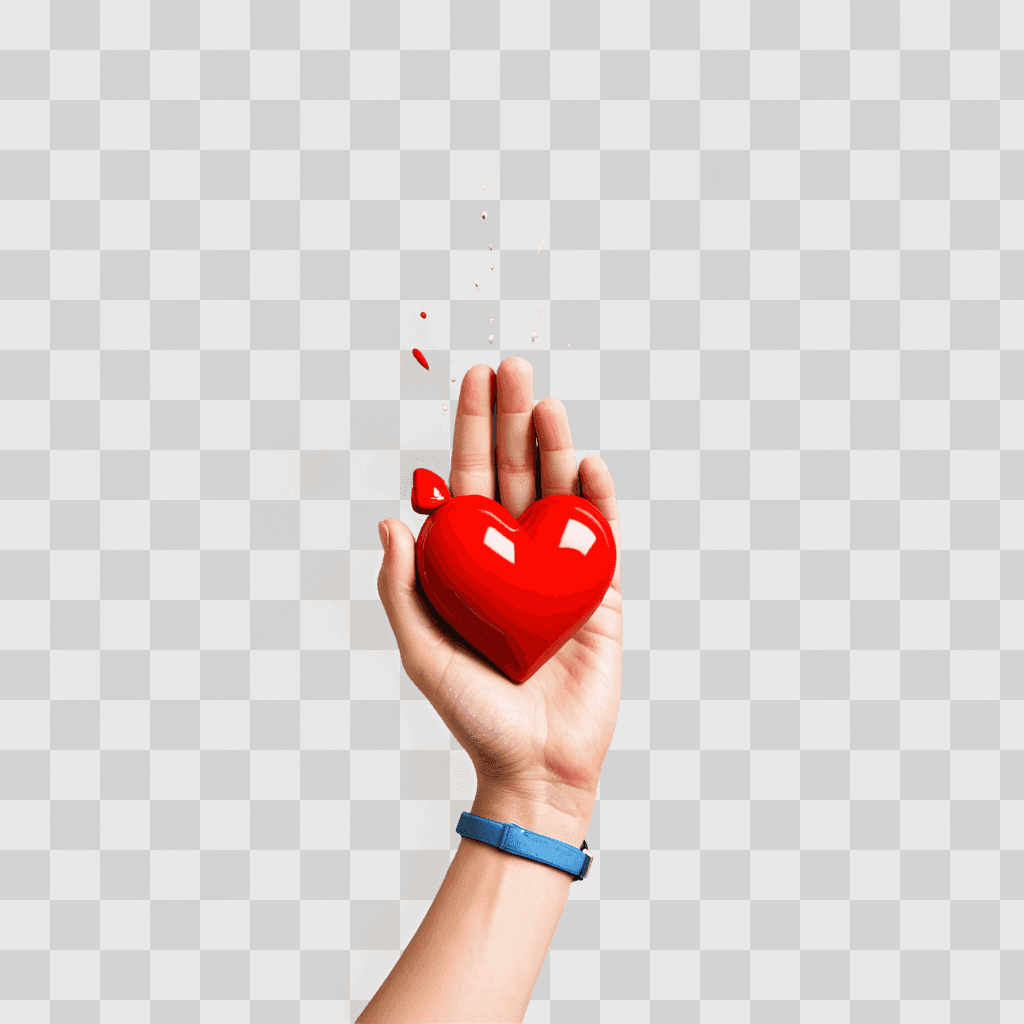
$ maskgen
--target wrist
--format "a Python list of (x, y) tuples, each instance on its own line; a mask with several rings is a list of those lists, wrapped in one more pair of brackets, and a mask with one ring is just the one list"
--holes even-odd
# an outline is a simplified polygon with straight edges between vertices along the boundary
[(513, 822), (528, 830), (569, 844), (579, 848), (584, 840), (593, 813), (594, 799), (574, 795), (572, 799), (553, 801), (510, 788), (479, 785), (470, 813), (499, 822)]

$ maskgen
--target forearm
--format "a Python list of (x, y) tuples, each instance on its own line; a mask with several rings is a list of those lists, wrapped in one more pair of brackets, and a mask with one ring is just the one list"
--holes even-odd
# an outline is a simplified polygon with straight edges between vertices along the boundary
[[(359, 1024), (382, 1021), (396, 1022), (521, 1021), (569, 893), (570, 874), (511, 854), (464, 837), (425, 919), (385, 981), (358, 1019)], [(579, 847), (584, 840), (590, 813), (571, 814), (479, 791), (471, 813), (501, 821), (513, 821), (528, 829)]]

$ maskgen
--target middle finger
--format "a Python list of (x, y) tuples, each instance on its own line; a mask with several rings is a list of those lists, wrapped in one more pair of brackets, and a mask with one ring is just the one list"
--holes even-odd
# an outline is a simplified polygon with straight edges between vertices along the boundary
[(536, 498), (535, 474), (536, 446), (533, 419), (533, 372), (531, 363), (520, 357), (511, 357), (502, 361), (497, 370), (496, 418), (498, 487), (502, 503), (512, 516), (518, 519)]

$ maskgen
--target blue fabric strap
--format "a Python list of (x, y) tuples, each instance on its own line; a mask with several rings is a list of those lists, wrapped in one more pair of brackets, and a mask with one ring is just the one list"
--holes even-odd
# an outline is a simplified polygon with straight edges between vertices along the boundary
[(587, 877), (592, 859), (585, 840), (579, 849), (567, 843), (529, 831), (512, 822), (506, 824), (463, 811), (455, 831), (462, 836), (491, 845), (505, 852), (551, 866), (570, 874), (573, 881)]

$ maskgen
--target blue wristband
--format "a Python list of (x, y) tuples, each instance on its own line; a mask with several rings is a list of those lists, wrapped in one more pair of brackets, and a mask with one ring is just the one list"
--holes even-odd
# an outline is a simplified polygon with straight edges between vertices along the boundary
[(488, 844), (508, 853), (548, 865), (570, 874), (573, 881), (585, 878), (588, 874), (593, 857), (588, 851), (586, 839), (579, 849), (567, 843), (529, 831), (513, 822), (503, 823), (463, 811), (455, 831), (464, 837)]

